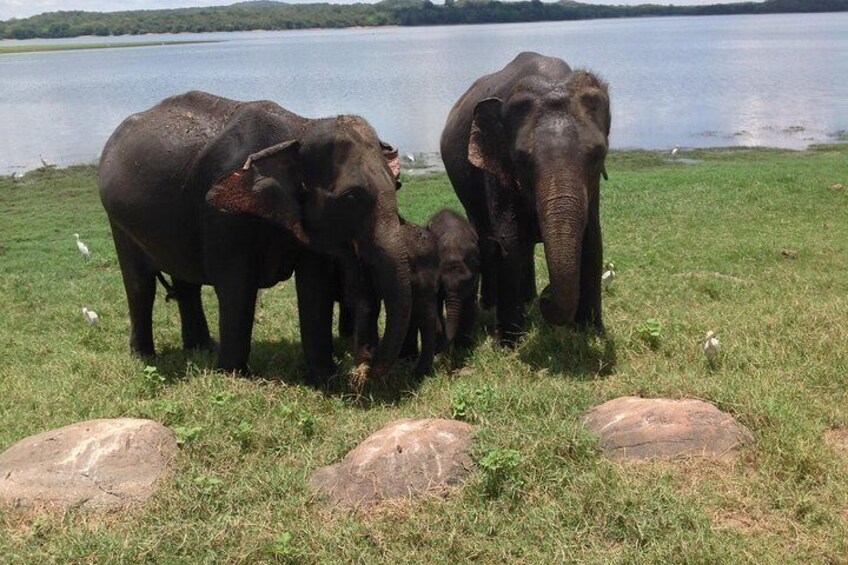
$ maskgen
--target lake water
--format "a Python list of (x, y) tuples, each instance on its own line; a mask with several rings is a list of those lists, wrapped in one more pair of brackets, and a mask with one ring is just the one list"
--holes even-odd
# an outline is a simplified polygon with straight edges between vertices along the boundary
[[(219, 43), (0, 55), (0, 174), (39, 167), (39, 156), (61, 165), (95, 161), (105, 141), (122, 119), (171, 95), (196, 88), (240, 100), (269, 99), (310, 118), (350, 112), (366, 117), (384, 139), (398, 145), (403, 153), (438, 152), (438, 139), (449, 109), (475, 78), (500, 68), (522, 50), (531, 50), (563, 58), (573, 67), (588, 67), (609, 81), (613, 106), (612, 147), (664, 148), (739, 145), (803, 148), (811, 143), (836, 141), (848, 128), (848, 13), (831, 14), (657, 18), (497, 25), (204, 34), (111, 38), (104, 41), (217, 39)], [(98, 37), (32, 43), (104, 42)], [(26, 43), (3, 41), (0, 45)]]

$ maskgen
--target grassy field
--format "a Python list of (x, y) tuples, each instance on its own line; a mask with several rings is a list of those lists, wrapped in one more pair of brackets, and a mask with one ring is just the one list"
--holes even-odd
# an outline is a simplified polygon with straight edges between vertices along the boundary
[(213, 43), (218, 41), (208, 41), (155, 41), (121, 42), (83, 43), (75, 43), (40, 45), (0, 45), (0, 55), (7, 54), (36, 52), (53, 51), (82, 50), (119, 48), (140, 47), (169, 45), (207, 43)]
[[(440, 358), (435, 375), (413, 385), (408, 364), (395, 371), (394, 386), (373, 386), (360, 396), (348, 392), (328, 394), (305, 387), (291, 280), (261, 294), (250, 363), (259, 376), (250, 379), (214, 374), (210, 356), (182, 354), (176, 304), (158, 300), (155, 308), (156, 372), (128, 354), (128, 314), (115, 255), (92, 167), (32, 172), (19, 182), (0, 178), (0, 350), (0, 449), (28, 435), (91, 418), (136, 417), (156, 419), (175, 429), (184, 441), (176, 472), (146, 507), (126, 515), (100, 515), (77, 511), (37, 516), (0, 512), (0, 561), (7, 563), (83, 562), (514, 563), (844, 563), (848, 555), (848, 452), (823, 440), (826, 432), (848, 428), (848, 190), (848, 145), (834, 145), (799, 153), (773, 150), (714, 150), (685, 154), (697, 164), (674, 163), (650, 152), (615, 153), (607, 161), (611, 179), (601, 187), (606, 259), (616, 262), (617, 279), (604, 297), (606, 339), (545, 327), (534, 305), (528, 335), (515, 351), (497, 350), (481, 328), (477, 347), (465, 357)], [(519, 453), (498, 476), (501, 489), (491, 490), (492, 471), (478, 471), (466, 487), (447, 496), (405, 501), (350, 515), (330, 512), (310, 496), (307, 477), (319, 467), (335, 462), (370, 433), (399, 417), (451, 417), (459, 413), (477, 427), (475, 455)], [(607, 462), (579, 423), (579, 415), (596, 404), (622, 395), (694, 397), (711, 401), (752, 429), (757, 441), (733, 466), (692, 460), (627, 466)], [(420, 223), (442, 206), (459, 206), (445, 176), (407, 178), (399, 195), (402, 213)], [(700, 348), (707, 330), (716, 330), (723, 344), (722, 360), (714, 369), (707, 366)], [(94, 253), (91, 263), (82, 261), (72, 233), (79, 232)], [(85, 324), (81, 307), (95, 308), (103, 320), (97, 328)], [(216, 321), (214, 294), (204, 292), (212, 326)], [(548, 277), (538, 248), (539, 289)], [(661, 334), (652, 344), (646, 336), (651, 326)]]

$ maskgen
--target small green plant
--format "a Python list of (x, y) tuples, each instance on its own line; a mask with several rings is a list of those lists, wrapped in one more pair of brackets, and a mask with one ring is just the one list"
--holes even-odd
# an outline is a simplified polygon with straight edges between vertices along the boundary
[(465, 387), (460, 388), (454, 395), (452, 399), (452, 418), (463, 421), (472, 422), (476, 422), (480, 421), (485, 413), (489, 411), (495, 391), (488, 384), (483, 387), (476, 389)]
[(662, 336), (662, 324), (657, 320), (653, 318), (649, 318), (639, 325), (636, 329), (638, 336), (652, 349), (656, 349), (659, 347)]
[(249, 448), (252, 442), (254, 430), (253, 425), (249, 422), (245, 421), (241, 421), (237, 428), (233, 431), (232, 436), (240, 445), (243, 450)]
[(292, 545), (293, 536), (291, 532), (286, 531), (279, 534), (272, 539), (266, 551), (271, 555), (277, 557), (290, 557), (294, 555), (294, 549)]
[(217, 406), (228, 406), (237, 397), (234, 393), (227, 391), (221, 391), (213, 393), (210, 397), (210, 402)]
[(143, 370), (140, 378), (143, 389), (152, 394), (157, 392), (167, 381), (166, 377), (159, 372), (157, 366), (146, 365)]
[(303, 412), (298, 419), (296, 425), (306, 437), (312, 437), (316, 430), (317, 419), (309, 412)]
[(162, 400), (157, 402), (153, 406), (155, 411), (158, 415), (158, 419), (165, 425), (171, 425), (176, 422), (179, 421), (183, 414), (183, 407), (178, 402), (171, 400)]
[(198, 439), (202, 433), (203, 429), (201, 426), (188, 427), (178, 426), (173, 429), (177, 437), (177, 445), (183, 445), (192, 443)]
[(208, 495), (214, 493), (222, 483), (221, 479), (213, 476), (199, 476), (194, 479), (194, 484), (198, 486), (201, 493)]
[(517, 493), (524, 483), (520, 473), (520, 467), (523, 462), (523, 456), (516, 450), (495, 448), (489, 451), (478, 463), (483, 472), (483, 487), (485, 494), (489, 497), (494, 498), (505, 492)]

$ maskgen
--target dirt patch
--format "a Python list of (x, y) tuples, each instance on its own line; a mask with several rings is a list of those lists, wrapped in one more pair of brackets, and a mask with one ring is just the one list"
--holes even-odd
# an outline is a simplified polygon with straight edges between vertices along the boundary
[(848, 462), (848, 428), (835, 428), (825, 431), (823, 436), (824, 442), (833, 449)]

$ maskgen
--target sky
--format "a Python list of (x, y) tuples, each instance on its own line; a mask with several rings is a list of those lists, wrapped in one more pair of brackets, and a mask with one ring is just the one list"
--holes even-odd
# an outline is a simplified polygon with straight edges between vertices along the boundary
[[(238, 0), (50, 0), (0, 0), (0, 20), (6, 20), (12, 18), (23, 18), (41, 13), (62, 10), (106, 11), (120, 11), (124, 10), (196, 7), (233, 4)], [(686, 5), (729, 3), (739, 2), (741, 0), (584, 0), (585, 3), (604, 4), (621, 4), (632, 5), (648, 3)], [(344, 4), (360, 1), (369, 2), (373, 0), (285, 0), (290, 3), (300, 3), (322, 1)], [(434, 3), (441, 3), (441, 0), (435, 0)]]

